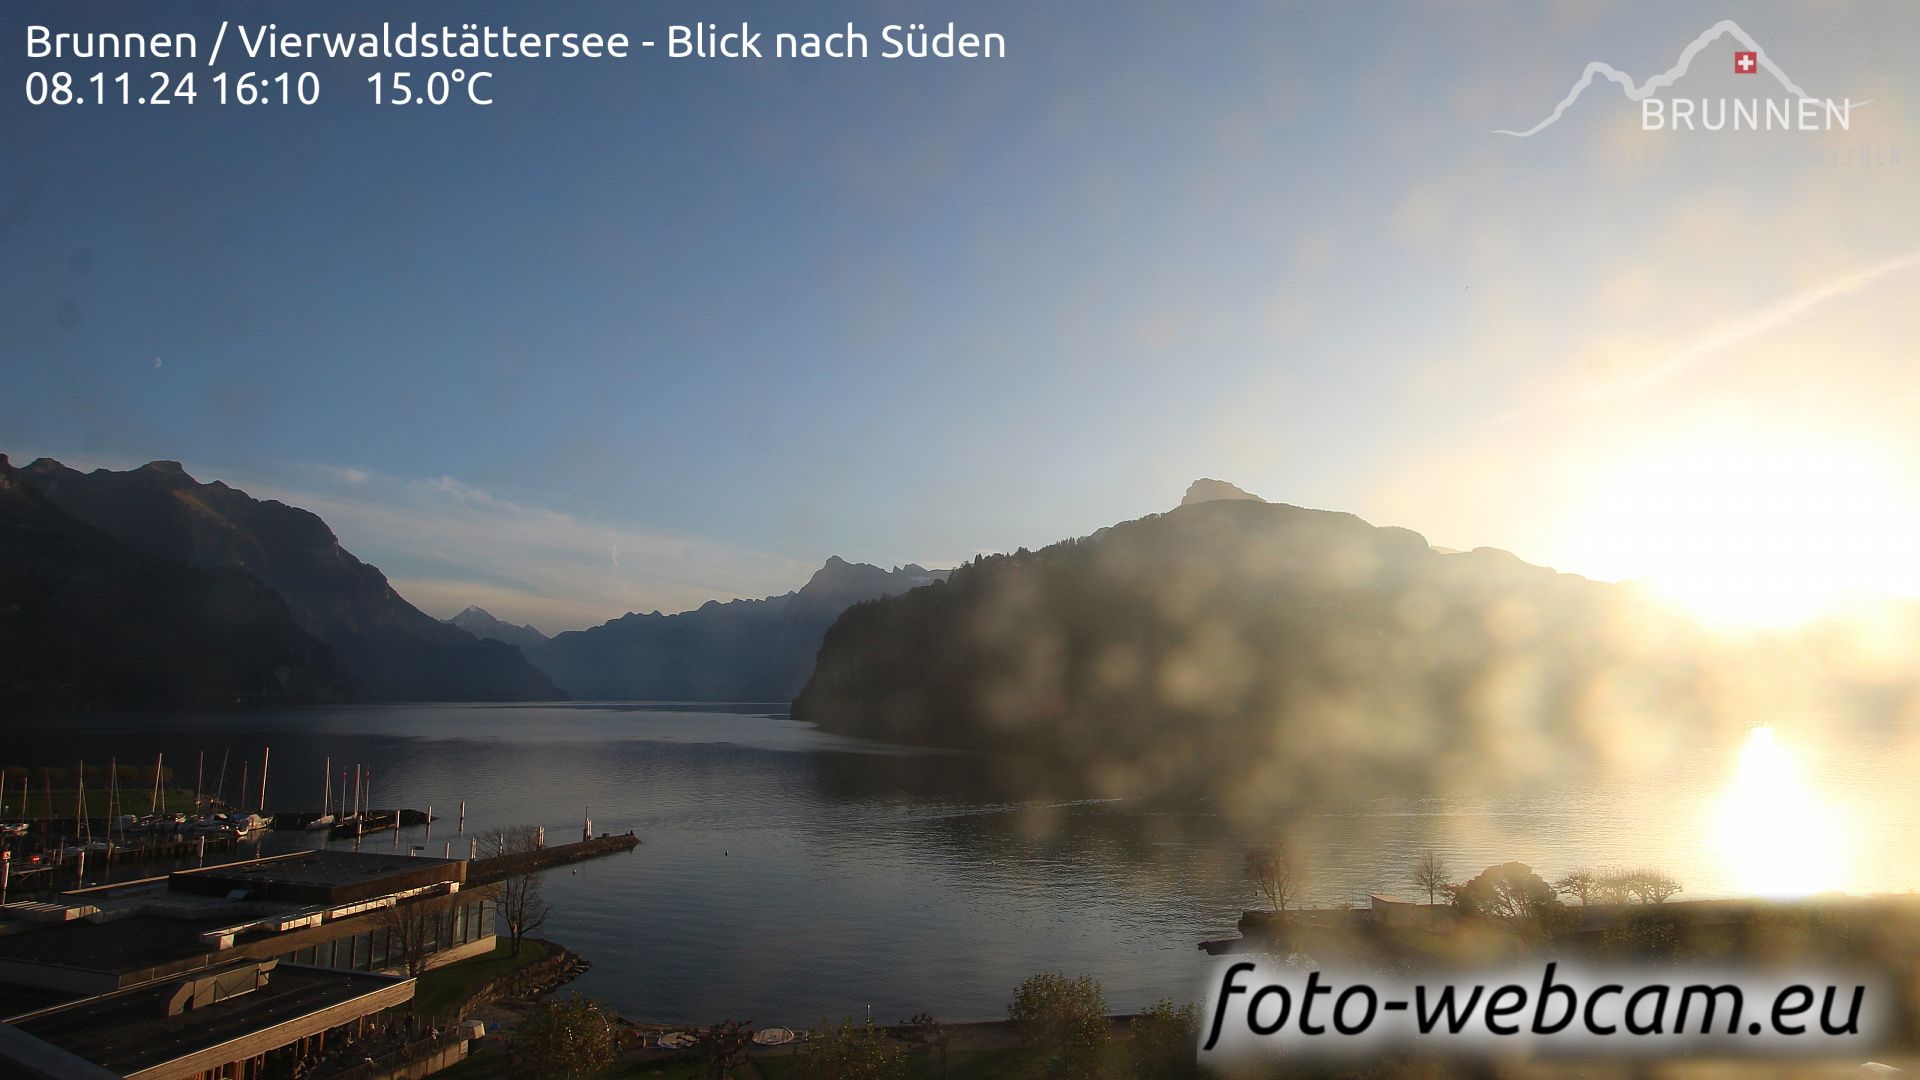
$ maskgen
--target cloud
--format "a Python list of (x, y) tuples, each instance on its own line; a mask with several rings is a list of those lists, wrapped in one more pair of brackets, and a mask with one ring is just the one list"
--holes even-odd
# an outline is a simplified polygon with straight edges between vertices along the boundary
[(1598, 389), (1593, 396), (1616, 398), (1643, 392), (1689, 371), (1703, 361), (1730, 348), (1791, 323), (1825, 304), (1853, 295), (1889, 277), (1920, 266), (1920, 248), (1777, 300), (1722, 324), (1670, 355), (1665, 361), (1633, 377)]
[(503, 497), (455, 477), (403, 478), (336, 466), (312, 466), (297, 471), (308, 482), (292, 487), (270, 478), (221, 474), (253, 495), (303, 507), (321, 516), (350, 551), (382, 569), (399, 592), (427, 612), (444, 618), (474, 603), (511, 622), (530, 622), (549, 632), (592, 625), (634, 610), (686, 611), (707, 601), (779, 594), (801, 586), (816, 564), (699, 537), (596, 521)]

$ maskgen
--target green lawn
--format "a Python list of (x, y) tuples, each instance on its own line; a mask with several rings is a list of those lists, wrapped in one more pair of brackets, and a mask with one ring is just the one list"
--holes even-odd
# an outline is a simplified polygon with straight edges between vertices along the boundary
[(546, 958), (551, 950), (547, 943), (531, 939), (523, 940), (519, 957), (509, 956), (509, 943), (502, 937), (493, 952), (432, 970), (419, 977), (410, 1010), (419, 1015), (433, 1017), (450, 1015), (458, 1004), (486, 983)]

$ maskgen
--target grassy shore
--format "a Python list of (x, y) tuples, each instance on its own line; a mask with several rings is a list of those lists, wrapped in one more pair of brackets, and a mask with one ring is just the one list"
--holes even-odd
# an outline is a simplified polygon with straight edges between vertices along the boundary
[(411, 1011), (421, 1016), (436, 1017), (449, 1015), (475, 991), (495, 979), (506, 976), (547, 958), (556, 948), (545, 941), (524, 939), (518, 956), (511, 955), (509, 942), (503, 937), (491, 953), (450, 964), (427, 972), (417, 980)]

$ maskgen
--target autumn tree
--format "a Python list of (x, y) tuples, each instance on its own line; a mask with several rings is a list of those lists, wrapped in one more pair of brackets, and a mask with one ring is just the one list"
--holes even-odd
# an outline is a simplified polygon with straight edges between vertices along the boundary
[[(545, 902), (540, 871), (517, 861), (508, 864), (509, 872), (500, 883), (499, 910), (508, 930), (511, 955), (518, 956), (524, 936), (542, 927), (551, 911), (551, 905)], [(540, 849), (540, 832), (535, 826), (517, 826), (497, 832), (492, 855), (496, 858), (522, 856)]]
[(514, 1028), (511, 1052), (513, 1076), (577, 1078), (591, 1076), (610, 1066), (616, 1057), (618, 1041), (612, 1012), (597, 1002), (575, 993), (563, 1001), (549, 999), (538, 1004)]
[(1448, 869), (1444, 861), (1429, 850), (1416, 863), (1413, 870), (1413, 880), (1416, 887), (1425, 890), (1430, 907), (1435, 903), (1436, 896), (1446, 892), (1451, 884)]
[(1265, 844), (1252, 849), (1245, 856), (1244, 871), (1256, 889), (1269, 903), (1275, 912), (1284, 912), (1297, 901), (1304, 882), (1304, 872), (1299, 862), (1290, 849), (1274, 844)]
[(1099, 1076), (1101, 1053), (1109, 1038), (1110, 1025), (1101, 985), (1089, 975), (1070, 979), (1057, 972), (1041, 972), (1030, 977), (1016, 989), (1007, 1014), (1023, 1041), (1051, 1056), (1055, 1073), (1068, 1078), (1091, 1078)]
[(869, 1025), (844, 1020), (838, 1024), (823, 1023), (811, 1036), (805, 1049), (799, 1056), (801, 1080), (903, 1080), (907, 1073), (907, 1050), (887, 1038), (884, 1032)]

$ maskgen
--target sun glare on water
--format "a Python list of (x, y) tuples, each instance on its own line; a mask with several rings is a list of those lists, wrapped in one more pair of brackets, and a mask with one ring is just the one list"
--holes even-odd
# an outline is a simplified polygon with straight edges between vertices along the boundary
[(1883, 453), (1865, 445), (1776, 443), (1721, 437), (1701, 440), (1624, 466), (1595, 496), (1577, 534), (1578, 570), (1600, 578), (1642, 580), (1656, 592), (1722, 629), (1764, 629), (1791, 626), (1837, 610), (1858, 595), (1920, 595), (1920, 563), (1911, 556), (1920, 544), (1920, 504)]
[(1753, 896), (1774, 897), (1806, 895), (1841, 887), (1845, 868), (1845, 832), (1835, 810), (1802, 779), (1799, 759), (1790, 747), (1780, 742), (1772, 726), (1754, 727), (1740, 751), (1734, 779), (1719, 801), (1715, 824), (1717, 848), (1725, 873), (1736, 888)]

